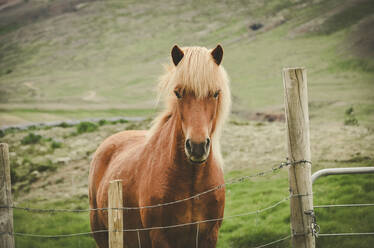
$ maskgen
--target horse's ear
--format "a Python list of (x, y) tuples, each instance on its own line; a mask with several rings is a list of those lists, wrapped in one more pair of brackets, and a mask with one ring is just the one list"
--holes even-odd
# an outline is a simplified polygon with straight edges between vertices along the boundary
[(182, 59), (184, 55), (183, 51), (176, 45), (174, 45), (174, 47), (172, 49), (171, 54), (173, 61), (174, 65), (177, 66), (178, 64)]
[(211, 54), (214, 60), (217, 65), (220, 65), (221, 62), (223, 57), (223, 49), (221, 45), (219, 43), (216, 48), (211, 52)]

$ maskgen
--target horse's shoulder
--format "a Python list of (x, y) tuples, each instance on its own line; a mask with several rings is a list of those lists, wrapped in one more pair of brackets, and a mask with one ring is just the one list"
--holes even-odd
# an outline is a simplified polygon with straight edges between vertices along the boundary
[(103, 150), (116, 150), (129, 143), (137, 142), (141, 142), (145, 140), (146, 135), (147, 131), (143, 130), (128, 130), (130, 131), (125, 131), (119, 132), (110, 136), (104, 140), (102, 144), (99, 146), (98, 151)]
[(145, 130), (125, 130), (127, 131), (122, 131), (114, 134), (108, 137), (104, 142), (112, 142), (117, 143), (126, 142), (127, 140), (131, 140), (145, 138), (147, 133), (147, 131)]
[(97, 149), (94, 155), (91, 163), (90, 174), (90, 181), (93, 183), (99, 183), (106, 173), (113, 163), (119, 159), (127, 152), (124, 151), (133, 149), (136, 146), (138, 146), (144, 143), (146, 135), (146, 131), (142, 130), (131, 130), (119, 132), (110, 136), (103, 141)]
[(110, 162), (116, 157), (121, 154), (122, 151), (127, 147), (135, 146), (137, 144), (145, 143), (144, 142), (146, 135), (146, 131), (134, 130), (129, 131), (123, 131), (112, 135), (105, 139), (97, 149), (93, 157), (91, 164), (94, 167), (107, 168)]

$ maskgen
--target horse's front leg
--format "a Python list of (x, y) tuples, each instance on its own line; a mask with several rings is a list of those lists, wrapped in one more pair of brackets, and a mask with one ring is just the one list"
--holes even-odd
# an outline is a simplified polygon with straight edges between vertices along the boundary
[(218, 237), (218, 233), (220, 225), (219, 223), (215, 223), (212, 228), (208, 231), (203, 234), (201, 234), (199, 240), (198, 247), (209, 248), (215, 248), (217, 243)]
[(166, 248), (170, 248), (174, 247), (170, 244), (170, 242), (167, 238), (164, 230), (151, 230), (150, 233), (149, 233), (152, 244), (152, 248), (159, 248), (161, 247)]

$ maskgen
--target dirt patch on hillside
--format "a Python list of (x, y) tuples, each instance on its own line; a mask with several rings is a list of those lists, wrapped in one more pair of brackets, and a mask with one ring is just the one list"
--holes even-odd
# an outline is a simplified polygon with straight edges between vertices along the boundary
[(347, 1), (337, 2), (335, 6), (325, 6), (322, 8), (320, 8), (320, 14), (316, 17), (311, 20), (307, 22), (302, 24), (289, 32), (288, 36), (292, 38), (301, 35), (309, 33), (314, 34), (330, 34), (340, 30), (346, 28), (359, 22), (366, 17), (372, 15), (372, 10), (374, 7), (373, 1), (369, 0), (349, 0)]
[(233, 115), (234, 114), (242, 119), (248, 120), (251, 121), (270, 122), (284, 122), (285, 120), (285, 118), (284, 111), (272, 110), (274, 111), (258, 112), (236, 111), (233, 111)]
[(24, 1), (22, 0), (0, 0), (0, 11), (2, 11), (3, 10), (11, 7), (21, 3)]
[(374, 15), (373, 15), (366, 18), (364, 19), (354, 27), (354, 29), (348, 40), (348, 43), (350, 47), (358, 56), (372, 59), (374, 55)]
[(0, 27), (13, 26), (20, 26), (29, 24), (39, 20), (60, 15), (66, 13), (76, 11), (82, 6), (82, 3), (92, 2), (92, 0), (83, 0), (61, 1), (35, 1), (31, 0), (27, 1), (19, 0), (10, 1), (4, 0), (0, 0), (1, 1), (5, 1), (4, 4), (0, 4), (0, 9), (1, 13), (0, 18)]

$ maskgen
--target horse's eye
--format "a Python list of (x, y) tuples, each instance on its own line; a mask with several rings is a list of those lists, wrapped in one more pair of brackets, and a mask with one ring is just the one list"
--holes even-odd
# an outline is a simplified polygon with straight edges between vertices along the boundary
[(220, 91), (218, 91), (212, 96), (215, 98), (217, 98), (219, 95)]
[(174, 92), (177, 98), (180, 99), (181, 97), (180, 93), (176, 90)]

